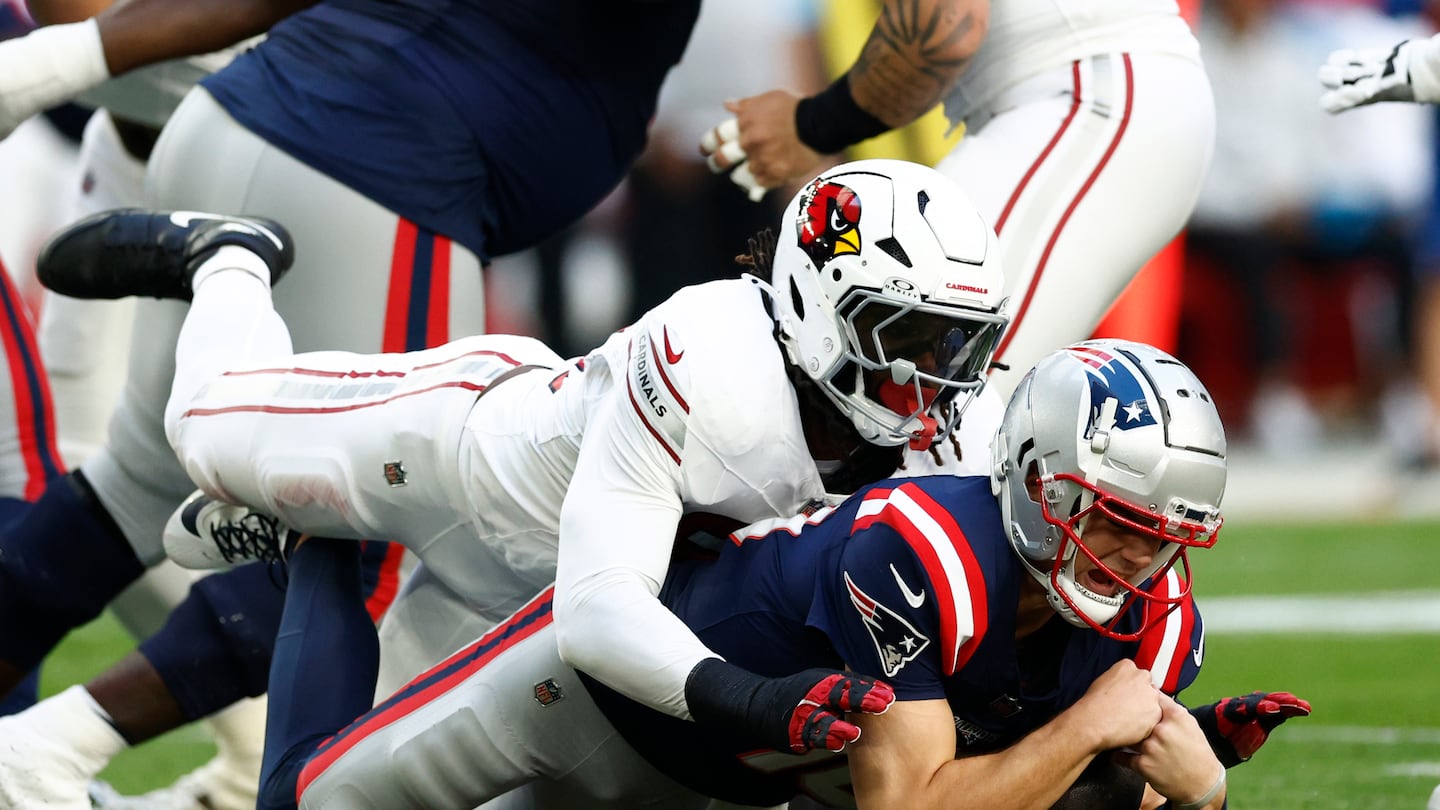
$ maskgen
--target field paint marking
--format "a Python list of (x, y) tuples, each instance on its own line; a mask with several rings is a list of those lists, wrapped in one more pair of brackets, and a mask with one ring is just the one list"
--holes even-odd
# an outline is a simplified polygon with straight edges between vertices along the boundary
[(1286, 724), (1274, 739), (1292, 743), (1340, 743), (1364, 745), (1440, 745), (1440, 728), (1428, 727), (1381, 727), (1318, 725), (1307, 722)]
[(1386, 766), (1381, 770), (1383, 774), (1389, 776), (1421, 778), (1435, 778), (1440, 777), (1440, 762), (1426, 762), (1403, 763)]
[(1440, 634), (1440, 591), (1386, 591), (1357, 594), (1218, 597), (1196, 597), (1207, 634), (1254, 634), (1303, 632), (1342, 635), (1404, 634)]

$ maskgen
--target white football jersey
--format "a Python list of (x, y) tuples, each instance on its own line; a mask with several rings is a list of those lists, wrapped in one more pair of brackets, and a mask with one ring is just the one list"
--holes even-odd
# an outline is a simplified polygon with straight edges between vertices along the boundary
[(826, 494), (804, 438), (798, 405), (760, 288), (745, 280), (727, 280), (685, 288), (588, 357), (584, 389), (566, 395), (577, 409), (586, 408), (587, 425), (561, 518), (555, 597), (557, 636), (565, 660), (637, 700), (680, 717), (689, 717), (683, 689), (688, 675), (698, 661), (714, 655), (656, 597), (669, 565), (681, 514), (706, 511), (744, 522), (793, 514)]
[[(826, 493), (803, 436), (795, 394), (787, 378), (772, 323), (756, 285), (735, 278), (684, 289), (583, 358), (551, 373), (530, 373), (498, 386), (479, 400), (467, 420), (462, 451), (462, 479), (473, 500), (476, 536), (494, 539), (511, 569), (542, 571), (547, 581), (554, 562), (554, 543), (518, 543), (508, 539), (539, 530), (559, 534), (561, 506), (569, 499), (596, 503), (592, 513), (565, 526), (581, 548), (613, 546), (619, 534), (631, 543), (654, 543), (668, 554), (681, 513), (714, 512), (744, 523), (794, 513)], [(627, 513), (626, 505), (639, 502), (647, 508)]]
[(990, 5), (989, 26), (982, 46), (945, 101), (946, 116), (956, 124), (985, 109), (998, 94), (1024, 80), (1090, 55), (1128, 51), (1165, 52), (1199, 60), (1199, 47), (1187, 23), (1180, 16), (1175, 0), (998, 0)]

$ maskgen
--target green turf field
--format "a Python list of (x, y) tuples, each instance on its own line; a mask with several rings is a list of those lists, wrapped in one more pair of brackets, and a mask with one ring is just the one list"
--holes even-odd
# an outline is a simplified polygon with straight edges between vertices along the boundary
[[(1421, 808), (1440, 779), (1440, 634), (1244, 632), (1210, 632), (1203, 675), (1185, 696), (1191, 703), (1255, 689), (1292, 691), (1314, 703), (1314, 716), (1285, 725), (1252, 762), (1231, 771), (1231, 808), (1257, 810), (1296, 808), (1378, 810)], [(1215, 550), (1197, 553), (1195, 563), (1203, 613), (1206, 597), (1343, 594), (1356, 597), (1386, 591), (1426, 592), (1440, 597), (1440, 523), (1323, 525), (1314, 527), (1241, 525), (1227, 525)], [(134, 791), (163, 783), (207, 759), (214, 750), (201, 731), (186, 729), (126, 753), (104, 775), (123, 790)], [(72, 635), (44, 671), (47, 692), (84, 678), (130, 649), (129, 641), (112, 621), (103, 619)]]

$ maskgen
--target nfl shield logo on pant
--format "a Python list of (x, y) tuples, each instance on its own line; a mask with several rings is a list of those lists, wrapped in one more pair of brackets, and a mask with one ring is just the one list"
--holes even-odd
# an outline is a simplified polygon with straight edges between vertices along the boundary
[(543, 707), (547, 707), (557, 702), (563, 698), (563, 693), (558, 683), (552, 677), (534, 685), (534, 699)]

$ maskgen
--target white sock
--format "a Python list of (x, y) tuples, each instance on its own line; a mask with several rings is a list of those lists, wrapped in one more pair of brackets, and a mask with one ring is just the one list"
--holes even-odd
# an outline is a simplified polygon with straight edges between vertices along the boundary
[(235, 246), (224, 246), (198, 270), (195, 277), (194, 296), (180, 333), (175, 356), (176, 368), (165, 416), (167, 436), (174, 440), (180, 416), (200, 389), (218, 375), (246, 363), (291, 356), (293, 349), (288, 329), (274, 308), (270, 295), (268, 269), (256, 254)]
[(129, 745), (112, 724), (112, 719), (83, 686), (76, 684), (20, 713), (38, 728), (44, 729), (47, 736), (54, 742), (65, 745), (75, 754), (74, 763), (86, 769), (93, 779), (115, 756)]
[(268, 266), (256, 253), (238, 245), (223, 245), (197, 269), (192, 278), (192, 289), (197, 291), (204, 282), (217, 274), (229, 270), (237, 270), (245, 272), (260, 281), (269, 290), (271, 274)]

